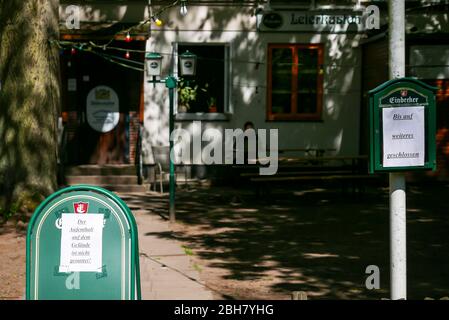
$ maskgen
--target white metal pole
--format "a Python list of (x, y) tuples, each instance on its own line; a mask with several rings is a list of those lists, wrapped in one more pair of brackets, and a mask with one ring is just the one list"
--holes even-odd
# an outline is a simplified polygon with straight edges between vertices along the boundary
[[(405, 175), (402, 173), (389, 173), (390, 199), (390, 263), (391, 285), (391, 300), (407, 299), (406, 240), (406, 190)], [(389, 73), (390, 79), (405, 77), (405, 4), (404, 0), (389, 0)]]
[(389, 179), (390, 189), (390, 263), (391, 285), (391, 300), (406, 299), (407, 291), (407, 281), (406, 277), (407, 273), (406, 262), (406, 205), (405, 178), (403, 173), (390, 173)]

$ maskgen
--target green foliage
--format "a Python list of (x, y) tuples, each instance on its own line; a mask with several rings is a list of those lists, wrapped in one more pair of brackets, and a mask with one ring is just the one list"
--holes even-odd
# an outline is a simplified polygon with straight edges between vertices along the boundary
[(188, 110), (191, 106), (190, 103), (196, 101), (198, 94), (199, 90), (204, 92), (208, 92), (209, 83), (206, 83), (203, 88), (198, 85), (195, 80), (186, 80), (180, 77), (178, 84), (178, 97), (179, 105), (184, 107)]
[(0, 216), (3, 220), (5, 222), (14, 217), (20, 220), (26, 220), (26, 217), (31, 215), (40, 203), (44, 198), (44, 196), (37, 193), (29, 193), (23, 192), (20, 197), (10, 202), (7, 202), (6, 199), (0, 199)]
[(210, 97), (208, 100), (209, 107), (210, 106), (215, 106), (216, 104), (216, 98), (214, 97)]
[(202, 270), (202, 269), (197, 263), (193, 263), (193, 267), (196, 271), (201, 272)]
[(184, 80), (181, 80), (179, 83), (178, 90), (179, 104), (187, 108), (188, 110), (190, 107), (190, 103), (196, 100), (197, 95), (198, 85), (193, 86), (195, 87), (190, 86), (190, 84)]
[(14, 202), (7, 208), (0, 207), (0, 214), (3, 219), (3, 221), (7, 221), (8, 220), (12, 217), (16, 215), (20, 207), (20, 206), (19, 202)]
[(190, 249), (190, 248), (186, 246), (182, 246), (186, 255), (191, 256), (193, 256), (194, 255), (192, 249)]

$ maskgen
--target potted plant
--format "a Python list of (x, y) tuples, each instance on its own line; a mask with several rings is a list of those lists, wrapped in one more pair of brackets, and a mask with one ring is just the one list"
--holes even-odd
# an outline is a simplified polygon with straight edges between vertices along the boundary
[(215, 97), (211, 97), (209, 100), (208, 104), (209, 106), (209, 112), (212, 113), (216, 113), (217, 111), (216, 99)]
[(187, 112), (190, 108), (190, 104), (191, 102), (196, 100), (197, 96), (197, 93), (198, 85), (191, 87), (189, 83), (183, 80), (182, 79), (179, 83), (178, 90), (178, 112)]

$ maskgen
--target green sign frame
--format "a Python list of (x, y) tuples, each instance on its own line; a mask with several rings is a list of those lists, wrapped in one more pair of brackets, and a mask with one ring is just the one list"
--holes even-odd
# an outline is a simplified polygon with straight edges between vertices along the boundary
[[(28, 225), (26, 249), (26, 300), (33, 300), (141, 300), (139, 252), (137, 224), (131, 211), (122, 199), (108, 190), (96, 186), (84, 185), (76, 185), (59, 190), (44, 200), (35, 211)], [(75, 203), (88, 203), (85, 214), (103, 214), (102, 247), (101, 251), (102, 259), (102, 268), (95, 272), (61, 272), (59, 266), (61, 251), (61, 214), (75, 214)]]
[[(429, 85), (414, 78), (410, 78), (406, 77), (387, 81), (374, 89), (369, 91), (369, 115), (370, 137), (370, 156), (369, 173), (382, 172), (416, 171), (421, 170), (436, 170), (436, 99), (435, 94), (438, 88)], [(425, 153), (423, 166), (409, 166), (383, 167), (383, 141), (382, 118), (382, 108), (419, 107), (424, 106), (424, 149)]]

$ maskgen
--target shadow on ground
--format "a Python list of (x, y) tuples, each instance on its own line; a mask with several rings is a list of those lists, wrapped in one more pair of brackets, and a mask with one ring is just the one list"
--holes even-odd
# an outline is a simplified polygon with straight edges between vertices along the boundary
[[(173, 233), (159, 233), (158, 237), (175, 237), (192, 250), (208, 285), (229, 296), (241, 299), (288, 299), (292, 291), (306, 291), (311, 299), (377, 299), (389, 297), (389, 233), (388, 188), (368, 188), (363, 195), (318, 188), (273, 190), (269, 196), (259, 197), (247, 188), (236, 189), (221, 187), (195, 187), (187, 190), (178, 187), (176, 201), (177, 222)], [(408, 255), (408, 295), (409, 299), (438, 298), (449, 295), (449, 247), (448, 220), (449, 204), (444, 200), (449, 192), (449, 185), (413, 185), (408, 187), (407, 199)], [(377, 265), (380, 269), (380, 290), (369, 290), (365, 288), (366, 268), (370, 265)], [(152, 212), (167, 217), (167, 197), (155, 197), (150, 195), (145, 198), (146, 204)]]

